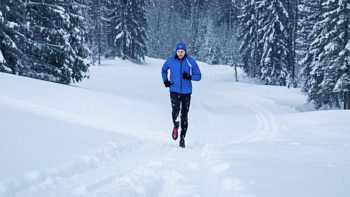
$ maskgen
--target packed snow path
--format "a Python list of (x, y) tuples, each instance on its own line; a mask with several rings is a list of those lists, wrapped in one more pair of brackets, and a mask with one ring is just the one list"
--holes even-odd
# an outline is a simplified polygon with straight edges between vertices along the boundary
[[(110, 143), (103, 146), (93, 154), (89, 155), (81, 155), (78, 159), (67, 166), (57, 168), (58, 172), (52, 173), (55, 175), (43, 174), (36, 172), (27, 174), (27, 179), (39, 180), (35, 183), (24, 187), (22, 191), (17, 191), (14, 196), (76, 196), (109, 196), (113, 194), (117, 194), (121, 196), (207, 196), (208, 189), (212, 187), (210, 177), (209, 171), (212, 171), (211, 176), (215, 176), (227, 168), (229, 164), (219, 160), (208, 159), (211, 155), (219, 154), (209, 148), (213, 145), (195, 144), (188, 143), (187, 148), (183, 149), (179, 148), (176, 144), (168, 142), (171, 137), (161, 134), (157, 134), (133, 127), (128, 128), (134, 131), (129, 134), (136, 136), (135, 141), (121, 143)], [(253, 132), (233, 143), (246, 142), (265, 139), (265, 137), (271, 137), (273, 129), (270, 125), (273, 125), (273, 118), (271, 114), (257, 105), (248, 102), (247, 107), (252, 110), (258, 121), (258, 124)], [(91, 126), (95, 126), (106, 129), (119, 128), (119, 129), (124, 127), (121, 125), (109, 123), (71, 114), (67, 114), (63, 115), (58, 111), (28, 104), (24, 102), (11, 102), (19, 107), (24, 108), (44, 114), (63, 118), (66, 117), (68, 121), (80, 122)], [(231, 187), (235, 184), (226, 180), (225, 187)], [(150, 138), (144, 135), (145, 131), (149, 133)], [(219, 115), (212, 115), (211, 119)], [(211, 125), (216, 124), (213, 121)], [(242, 96), (246, 100), (246, 96)], [(267, 114), (267, 118), (263, 117)]]
[[(301, 96), (299, 90), (234, 82), (233, 71), (230, 67), (200, 64), (203, 76), (202, 82), (193, 82), (194, 88), (189, 117), (189, 127), (185, 149), (178, 148), (178, 142), (171, 139), (171, 110), (168, 90), (161, 83), (160, 70), (163, 61), (147, 58), (147, 65), (136, 65), (123, 61), (105, 61), (102, 67), (91, 67), (91, 79), (87, 80), (75, 87), (63, 86), (40, 81), (1, 74), (0, 108), (6, 115), (1, 117), (3, 127), (12, 132), (2, 132), (0, 156), (7, 159), (1, 173), (6, 176), (0, 179), (0, 196), (17, 197), (31, 196), (35, 197), (100, 196), (199, 196), (350, 196), (347, 184), (350, 180), (349, 134), (350, 126), (348, 122), (349, 113), (345, 111), (297, 112), (295, 109), (305, 103), (305, 97)], [(24, 121), (16, 125), (11, 117)], [(15, 89), (6, 87), (6, 83), (11, 83)], [(240, 80), (244, 80), (241, 73)]]

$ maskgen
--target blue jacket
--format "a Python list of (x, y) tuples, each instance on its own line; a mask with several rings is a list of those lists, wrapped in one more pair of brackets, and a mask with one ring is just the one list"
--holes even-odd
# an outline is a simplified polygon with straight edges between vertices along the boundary
[(170, 92), (174, 92), (182, 94), (191, 94), (192, 92), (192, 85), (191, 80), (189, 80), (183, 79), (183, 72), (185, 72), (190, 75), (192, 76), (192, 80), (195, 81), (200, 81), (201, 79), (201, 73), (199, 68), (198, 65), (194, 59), (187, 54), (185, 56), (182, 60), (175, 58), (176, 56), (176, 50), (172, 57), (169, 57), (164, 64), (162, 68), (162, 76), (163, 82), (167, 80), (168, 78), (168, 70), (170, 70), (170, 81), (172, 85), (170, 87)]

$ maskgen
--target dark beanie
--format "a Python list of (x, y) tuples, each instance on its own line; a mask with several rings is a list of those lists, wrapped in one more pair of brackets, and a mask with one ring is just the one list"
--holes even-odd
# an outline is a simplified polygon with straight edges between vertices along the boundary
[(175, 52), (180, 49), (183, 49), (187, 54), (186, 47), (185, 43), (181, 42), (180, 42), (176, 44), (176, 47)]

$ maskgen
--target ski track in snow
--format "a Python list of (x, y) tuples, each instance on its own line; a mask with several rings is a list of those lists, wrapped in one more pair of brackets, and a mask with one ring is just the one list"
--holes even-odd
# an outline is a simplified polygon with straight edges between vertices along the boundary
[[(278, 135), (278, 128), (276, 118), (271, 111), (269, 111), (266, 105), (275, 105), (275, 103), (267, 99), (250, 95), (244, 93), (236, 92), (232, 94), (216, 91), (212, 91), (219, 96), (224, 97), (234, 102), (238, 102), (247, 108), (252, 111), (257, 121), (257, 124), (252, 132), (236, 140), (222, 144), (209, 144), (205, 145), (201, 153), (202, 157), (205, 161), (206, 166), (208, 170), (207, 175), (207, 180), (206, 185), (211, 185), (205, 196), (253, 196), (245, 190), (247, 184), (252, 184), (250, 183), (245, 183), (240, 179), (227, 175), (226, 171), (232, 166), (227, 162), (222, 159), (225, 154), (217, 149), (229, 145), (237, 145), (246, 143), (250, 143), (269, 140)], [(220, 119), (215, 113), (211, 113), (210, 124), (213, 124)], [(212, 109), (209, 104), (205, 104), (202, 100), (200, 103), (208, 112)], [(248, 153), (244, 149), (235, 151), (239, 154)]]
[[(237, 141), (236, 143), (249, 142), (251, 142), (271, 139), (277, 135), (277, 131), (278, 129), (277, 124), (275, 120), (276, 118), (262, 103), (263, 102), (272, 102), (258, 97), (254, 97), (246, 94), (240, 93), (235, 93), (240, 95), (239, 99), (242, 104), (253, 111), (258, 122), (258, 124), (252, 133)], [(256, 101), (260, 101), (261, 103), (260, 103)]]

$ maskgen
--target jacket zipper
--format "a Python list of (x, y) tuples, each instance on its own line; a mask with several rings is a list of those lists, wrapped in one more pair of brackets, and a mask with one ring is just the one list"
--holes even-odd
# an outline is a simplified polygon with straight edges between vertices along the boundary
[(182, 73), (182, 64), (183, 60), (180, 60), (180, 77), (181, 83), (180, 92), (182, 95), (182, 80), (183, 82), (182, 76), (183, 78)]

